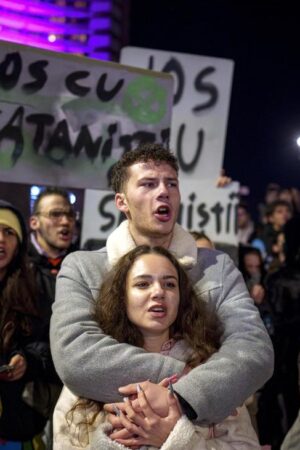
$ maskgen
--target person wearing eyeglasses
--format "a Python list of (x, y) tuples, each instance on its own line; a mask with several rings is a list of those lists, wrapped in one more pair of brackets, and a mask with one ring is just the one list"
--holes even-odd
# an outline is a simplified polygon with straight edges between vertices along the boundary
[[(40, 307), (42, 314), (44, 338), (49, 341), (49, 334), (50, 320), (52, 313), (52, 303), (54, 302), (55, 294), (56, 277), (60, 269), (62, 261), (65, 257), (73, 249), (72, 242), (75, 230), (76, 214), (70, 202), (68, 192), (58, 187), (48, 187), (41, 192), (34, 203), (33, 210), (30, 220), (30, 230), (29, 257), (35, 274), (40, 302)], [(61, 382), (53, 367), (53, 371), (51, 392), (54, 394), (50, 401), (49, 411), (54, 407), (62, 386)], [(49, 424), (49, 430), (46, 436), (47, 444), (47, 448), (52, 448), (51, 424)]]

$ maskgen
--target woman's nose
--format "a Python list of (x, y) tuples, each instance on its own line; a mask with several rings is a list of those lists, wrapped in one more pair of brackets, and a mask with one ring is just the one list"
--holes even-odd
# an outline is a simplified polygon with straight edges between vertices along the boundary
[(152, 296), (154, 298), (164, 298), (164, 290), (160, 283), (158, 282), (153, 285)]

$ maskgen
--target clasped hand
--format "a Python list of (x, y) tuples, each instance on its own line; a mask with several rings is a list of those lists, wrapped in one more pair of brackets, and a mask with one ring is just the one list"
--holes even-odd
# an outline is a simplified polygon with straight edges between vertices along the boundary
[(107, 404), (103, 407), (108, 413), (108, 419), (113, 428), (110, 438), (130, 448), (135, 449), (143, 445), (151, 445), (159, 448), (166, 440), (182, 413), (176, 396), (166, 387), (169, 383), (170, 379), (165, 379), (159, 384), (155, 384), (148, 381), (142, 382), (138, 384), (131, 384), (119, 389), (120, 393), (125, 396), (122, 403)]

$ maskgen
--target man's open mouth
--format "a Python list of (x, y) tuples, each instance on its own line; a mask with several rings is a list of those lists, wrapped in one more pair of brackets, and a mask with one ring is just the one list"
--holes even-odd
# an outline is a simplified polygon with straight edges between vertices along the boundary
[(155, 214), (159, 219), (168, 220), (171, 216), (171, 211), (169, 206), (161, 206), (156, 209)]
[(67, 229), (62, 229), (64, 230), (60, 230), (58, 234), (62, 237), (65, 238), (69, 238), (70, 236), (70, 231)]

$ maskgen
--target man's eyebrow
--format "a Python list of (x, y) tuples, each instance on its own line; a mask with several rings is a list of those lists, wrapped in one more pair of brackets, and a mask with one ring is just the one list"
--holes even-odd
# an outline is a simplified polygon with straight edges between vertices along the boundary
[[(145, 181), (149, 180), (150, 181), (160, 179), (160, 177), (158, 176), (144, 176), (138, 179), (139, 183), (141, 181)], [(178, 178), (176, 177), (164, 177), (163, 179), (166, 181), (174, 181), (178, 182)]]

